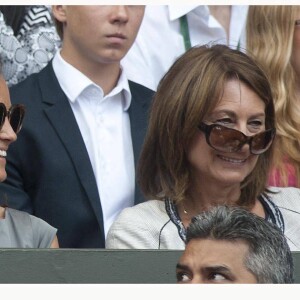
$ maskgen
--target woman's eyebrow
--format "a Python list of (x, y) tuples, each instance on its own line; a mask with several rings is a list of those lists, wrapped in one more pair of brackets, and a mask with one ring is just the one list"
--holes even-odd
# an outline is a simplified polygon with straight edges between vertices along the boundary
[[(217, 109), (213, 111), (212, 111), (208, 117), (214, 117), (221, 114), (227, 115), (231, 117), (235, 117), (240, 114), (238, 114), (234, 111), (226, 109)], [(249, 116), (248, 118), (265, 117), (265, 112), (257, 112), (259, 113), (255, 113)]]

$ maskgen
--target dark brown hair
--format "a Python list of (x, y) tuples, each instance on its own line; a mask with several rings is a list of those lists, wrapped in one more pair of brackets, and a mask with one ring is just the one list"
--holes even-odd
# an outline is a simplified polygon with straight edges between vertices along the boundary
[(0, 11), (2, 12), (5, 22), (5, 24), (9, 26), (13, 29), (14, 35), (14, 36), (18, 36), (19, 30), (26, 14), (26, 10), (31, 6), (17, 5), (1, 5), (0, 7)]
[[(187, 157), (187, 151), (198, 130), (197, 128), (200, 123), (215, 107), (222, 96), (224, 85), (229, 79), (238, 79), (255, 92), (265, 103), (266, 129), (274, 128), (275, 119), (273, 101), (269, 82), (262, 70), (253, 59), (241, 52), (222, 45), (205, 46), (191, 48), (176, 61), (160, 82), (151, 109), (149, 125), (138, 168), (138, 177), (141, 188), (147, 199), (163, 199), (168, 196), (176, 202), (187, 199), (191, 178), (191, 169)], [(239, 205), (249, 206), (265, 188), (273, 149), (272, 145), (267, 151), (259, 156), (258, 161), (253, 171), (241, 184), (241, 193)]]

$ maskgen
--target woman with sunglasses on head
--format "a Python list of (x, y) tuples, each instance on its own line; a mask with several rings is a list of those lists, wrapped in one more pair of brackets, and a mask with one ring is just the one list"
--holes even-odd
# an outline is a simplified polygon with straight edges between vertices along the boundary
[[(9, 199), (6, 199), (5, 195), (0, 195), (2, 204), (0, 207), (0, 248), (57, 248), (59, 247), (56, 234), (57, 230), (44, 221), (25, 212), (9, 208)], [(5, 170), (6, 160), (6, 152), (8, 151), (9, 145), (17, 139), (17, 135), (21, 129), (25, 111), (24, 105), (19, 104), (11, 106), (9, 91), (6, 83), (2, 75), (0, 73), (0, 181), (4, 181), (7, 175)]]
[(109, 231), (107, 239), (107, 248), (170, 249), (185, 249), (186, 229), (192, 217), (217, 205), (227, 205), (240, 206), (277, 225), (284, 233), (292, 250), (300, 250), (300, 237), (298, 233), (300, 228), (300, 190), (293, 188), (269, 188), (266, 184), (273, 151), (273, 141), (275, 133), (275, 118), (273, 101), (269, 82), (260, 67), (246, 54), (222, 45), (214, 45), (190, 49), (175, 62), (160, 83), (152, 105), (149, 126), (139, 164), (139, 179), (142, 190), (148, 199), (156, 199), (123, 210)]
[(247, 53), (255, 58), (255, 60), (261, 64), (269, 79), (273, 95), (275, 108), (277, 134), (275, 144), (274, 158), (269, 178), (269, 184), (279, 186), (289, 186), (300, 187), (300, 107), (299, 103), (300, 99), (300, 6), (282, 5), (254, 5), (249, 7), (246, 30), (247, 34)]

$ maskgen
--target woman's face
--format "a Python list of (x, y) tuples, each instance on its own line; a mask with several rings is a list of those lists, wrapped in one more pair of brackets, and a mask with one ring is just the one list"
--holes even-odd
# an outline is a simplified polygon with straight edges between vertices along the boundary
[[(195, 178), (203, 183), (208, 182), (215, 184), (228, 185), (240, 184), (253, 170), (259, 157), (250, 153), (248, 144), (246, 144), (237, 152), (226, 153), (215, 150), (208, 145), (206, 141), (205, 134), (199, 130), (194, 139), (188, 153), (188, 159), (192, 169), (192, 173)], [(230, 80), (225, 84), (223, 96), (214, 109), (203, 121), (207, 124), (218, 124), (238, 130), (249, 136), (265, 130), (265, 105), (260, 97), (243, 83), (236, 80)]]
[[(4, 181), (5, 180), (7, 175), (5, 170), (6, 160), (6, 156), (8, 148), (11, 143), (16, 140), (17, 137), (10, 125), (8, 121), (7, 116), (4, 123), (4, 124), (0, 131), (0, 181)], [(8, 88), (4, 79), (0, 74), (0, 102), (4, 103), (7, 109), (9, 109), (11, 105), (9, 93)]]

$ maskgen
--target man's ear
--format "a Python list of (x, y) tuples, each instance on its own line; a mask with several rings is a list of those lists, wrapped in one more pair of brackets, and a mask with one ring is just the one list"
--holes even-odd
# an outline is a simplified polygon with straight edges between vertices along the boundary
[(52, 5), (52, 11), (53, 15), (58, 21), (63, 23), (66, 22), (66, 5)]

